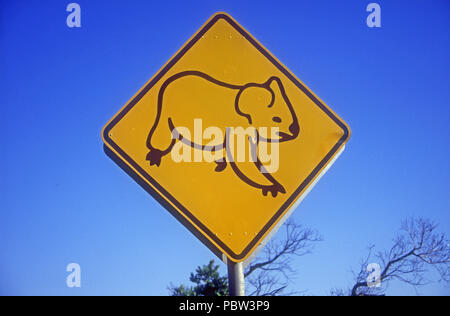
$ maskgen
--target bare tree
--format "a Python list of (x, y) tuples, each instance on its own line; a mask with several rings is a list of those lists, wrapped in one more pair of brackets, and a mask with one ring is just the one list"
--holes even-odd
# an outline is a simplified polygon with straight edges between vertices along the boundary
[[(348, 293), (353, 296), (364, 296), (383, 295), (386, 291), (391, 280), (397, 280), (404, 282), (416, 288), (430, 282), (424, 275), (433, 267), (440, 277), (439, 281), (450, 282), (450, 243), (444, 234), (436, 233), (437, 225), (431, 221), (426, 219), (419, 218), (417, 219), (407, 219), (402, 223), (400, 232), (394, 240), (393, 246), (387, 251), (374, 253), (374, 246), (369, 247), (368, 255), (361, 263), (360, 271), (355, 274), (355, 283)], [(370, 262), (375, 262), (381, 267), (377, 280), (368, 280), (373, 271), (367, 268)], [(346, 293), (336, 288), (331, 294), (337, 295)]]
[(288, 220), (284, 225), (284, 237), (280, 240), (271, 240), (265, 247), (260, 255), (246, 269), (244, 274), (247, 282), (247, 295), (266, 296), (283, 295), (294, 294), (286, 292), (290, 280), (296, 272), (292, 265), (292, 259), (310, 254), (314, 246), (314, 243), (323, 240), (317, 231), (303, 227), (302, 225), (297, 224), (292, 220)]

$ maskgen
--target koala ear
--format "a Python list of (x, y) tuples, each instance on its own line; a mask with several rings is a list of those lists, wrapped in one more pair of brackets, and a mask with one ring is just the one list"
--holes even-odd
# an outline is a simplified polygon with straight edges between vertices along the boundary
[(250, 124), (252, 124), (252, 120), (250, 114), (256, 113), (263, 110), (265, 108), (273, 106), (274, 102), (275, 95), (271, 89), (264, 84), (248, 84), (242, 88), (238, 93), (235, 100), (235, 107), (238, 114), (247, 118)]
[(272, 94), (272, 101), (269, 107), (273, 106), (274, 101), (275, 99), (275, 95), (280, 95), (281, 89), (280, 84), (281, 86), (281, 82), (279, 78), (277, 77), (272, 77), (268, 79), (264, 85)]

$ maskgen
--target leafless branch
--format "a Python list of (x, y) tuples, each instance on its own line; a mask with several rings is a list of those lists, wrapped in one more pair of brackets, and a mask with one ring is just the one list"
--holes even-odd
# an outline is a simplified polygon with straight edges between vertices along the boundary
[(297, 224), (293, 220), (288, 220), (284, 225), (284, 238), (280, 241), (273, 240), (266, 245), (262, 253), (252, 264), (248, 266), (245, 272), (245, 277), (250, 288), (250, 295), (264, 296), (265, 295), (283, 295), (294, 294), (285, 292), (291, 278), (295, 271), (292, 266), (291, 261), (292, 258), (306, 255), (312, 252), (314, 243), (322, 240), (321, 236), (314, 230), (309, 229)]
[[(429, 220), (421, 218), (417, 219), (407, 219), (402, 223), (400, 232), (394, 240), (394, 244), (388, 251), (380, 252), (373, 255), (373, 247), (370, 247), (369, 254), (366, 259), (362, 262), (360, 270), (355, 276), (355, 283), (351, 291), (351, 295), (355, 296), (370, 295), (378, 295), (385, 292), (391, 280), (398, 280), (408, 284), (416, 288), (429, 282), (424, 275), (430, 268), (434, 268), (440, 276), (440, 281), (450, 282), (450, 244), (445, 235), (436, 232), (437, 225)], [(370, 272), (367, 271), (367, 265), (369, 261), (376, 262), (382, 267), (379, 279), (381, 282), (381, 287), (369, 287), (367, 281)]]

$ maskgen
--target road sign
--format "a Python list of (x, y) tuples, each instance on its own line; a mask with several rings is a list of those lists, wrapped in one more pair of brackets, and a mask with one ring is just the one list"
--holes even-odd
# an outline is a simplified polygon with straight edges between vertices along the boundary
[(231, 261), (240, 262), (246, 260), (263, 241), (287, 216), (292, 208), (305, 194), (331, 164), (343, 148), (350, 135), (350, 129), (341, 119), (240, 25), (226, 13), (218, 13), (211, 17), (188, 41), (105, 126), (102, 132), (105, 150), (120, 166), (210, 248), (217, 254), (225, 254)]

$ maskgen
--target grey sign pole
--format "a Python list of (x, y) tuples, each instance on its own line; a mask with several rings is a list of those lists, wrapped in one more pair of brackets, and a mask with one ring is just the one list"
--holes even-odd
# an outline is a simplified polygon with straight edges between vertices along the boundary
[(243, 264), (242, 262), (236, 263), (229, 260), (228, 261), (227, 265), (228, 267), (228, 273), (229, 291), (229, 295), (232, 296), (245, 296), (245, 290), (244, 271)]

